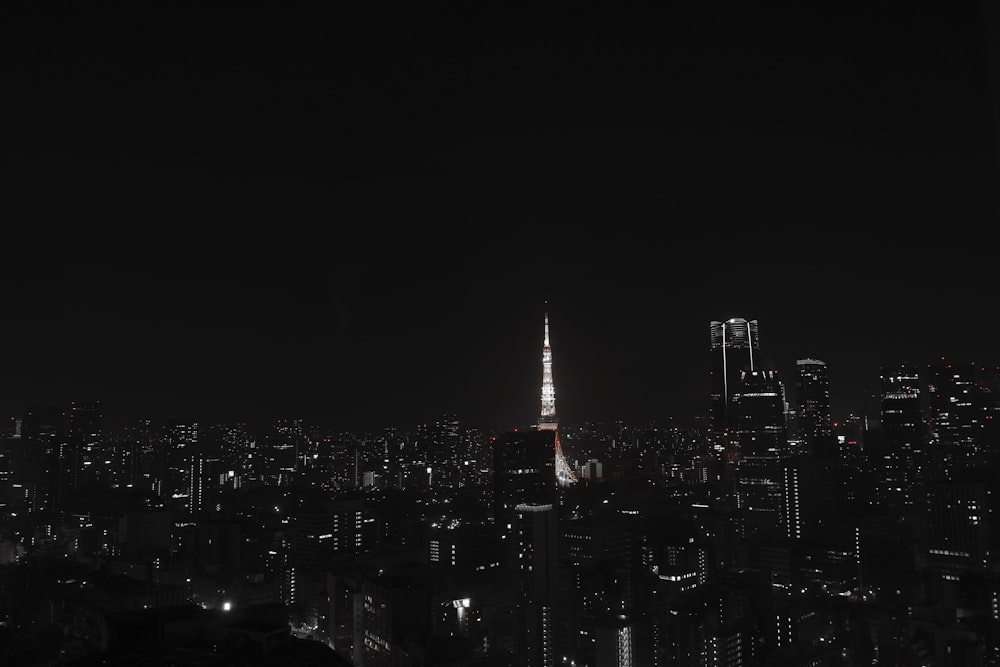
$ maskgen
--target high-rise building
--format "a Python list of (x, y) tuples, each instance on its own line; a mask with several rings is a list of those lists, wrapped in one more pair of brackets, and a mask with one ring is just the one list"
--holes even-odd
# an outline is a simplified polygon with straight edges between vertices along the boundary
[(468, 453), (462, 446), (460, 423), (456, 416), (446, 416), (434, 422), (421, 424), (416, 427), (415, 444), (420, 457), (420, 466), (428, 469), (428, 484), (432, 486), (459, 486), (462, 481), (461, 474), (467, 460)]
[(759, 346), (758, 320), (748, 320), (739, 316), (723, 321), (714, 321), (710, 322), (711, 384), (711, 393), (710, 416), (713, 429), (721, 433), (731, 425), (732, 411), (732, 402), (740, 386), (741, 374), (745, 371), (754, 371), (758, 368)]
[(417, 662), (411, 654), (413, 638), (425, 637), (429, 633), (430, 617), (427, 611), (429, 593), (420, 581), (406, 574), (389, 571), (383, 575), (364, 578), (362, 585), (362, 600), (360, 632), (353, 643), (362, 647), (362, 660), (359, 664), (369, 667), (394, 667), (401, 664), (413, 664)]
[(962, 473), (959, 480), (932, 480), (926, 484), (927, 534), (928, 562), (936, 570), (953, 574), (970, 571), (985, 571), (993, 569), (997, 563), (997, 540), (993, 533), (995, 503), (991, 488), (995, 485), (981, 473), (970, 475)]
[(39, 406), (27, 409), (22, 420), (21, 437), (25, 453), (25, 482), (28, 486), (28, 506), (44, 523), (57, 524), (61, 521), (66, 493), (71, 482), (73, 459), (65, 435), (65, 416), (63, 410), (55, 407)]
[(552, 367), (552, 349), (550, 344), (548, 314), (544, 315), (544, 328), (542, 362), (543, 369), (541, 393), (541, 410), (537, 426), (539, 430), (552, 430), (555, 435), (554, 449), (557, 480), (562, 485), (570, 485), (577, 481), (576, 474), (565, 459), (558, 433), (559, 422), (556, 410), (555, 395), (555, 388)]
[(841, 421), (834, 422), (834, 433), (838, 446), (838, 460), (843, 465), (854, 464), (864, 456), (864, 437), (866, 430), (866, 425), (864, 417), (851, 413)]
[(264, 485), (271, 486), (287, 486), (293, 482), (303, 456), (308, 447), (308, 437), (299, 419), (278, 419), (264, 435), (261, 444), (258, 465)]
[(557, 601), (558, 579), (558, 510), (551, 504), (526, 504), (518, 504), (515, 509), (518, 553), (518, 585), (515, 611), (517, 628), (516, 637), (517, 652), (525, 667), (554, 667), (556, 658), (555, 641), (555, 606)]
[(921, 401), (919, 370), (907, 364), (882, 368), (880, 377), (881, 385), (881, 450), (880, 463), (882, 483), (881, 499), (889, 508), (899, 509), (912, 505), (914, 488), (924, 477), (925, 460), (923, 411)]
[(204, 513), (206, 509), (205, 496), (206, 488), (210, 481), (206, 479), (209, 468), (204, 452), (197, 448), (190, 453), (188, 460), (189, 469), (186, 475), (188, 486), (188, 511), (193, 515), (198, 516)]
[(834, 466), (805, 453), (785, 457), (782, 461), (782, 513), (786, 536), (790, 539), (814, 538), (819, 539), (827, 538), (835, 517), (835, 512), (839, 489), (835, 476)]
[(66, 416), (68, 455), (66, 463), (67, 490), (71, 492), (84, 487), (93, 487), (107, 484), (111, 478), (111, 471), (106, 468), (103, 447), (103, 407), (100, 401), (73, 401)]
[(818, 359), (804, 358), (796, 360), (796, 423), (801, 445), (783, 464), (783, 483), (784, 515), (786, 534), (791, 539), (822, 536), (832, 520), (834, 507), (839, 490), (836, 480), (839, 449), (833, 430), (827, 365)]
[[(556, 636), (560, 654), (579, 664), (620, 664), (613, 661), (604, 663), (595, 655), (601, 642), (599, 636), (606, 630), (605, 641), (616, 636), (606, 625), (612, 621), (616, 627), (631, 626), (623, 620), (632, 614), (640, 599), (639, 591), (647, 586), (643, 567), (661, 568), (668, 576), (666, 563), (646, 554), (644, 550), (653, 546), (647, 543), (646, 523), (638, 516), (618, 515), (569, 516), (559, 524), (560, 572), (563, 598), (557, 606), (559, 621)], [(675, 535), (671, 527), (655, 535), (664, 538)]]
[(183, 505), (182, 509), (190, 512), (189, 501), (189, 495), (191, 488), (192, 455), (197, 451), (200, 431), (197, 421), (179, 420), (172, 420), (165, 423), (166, 443), (165, 462), (166, 466), (163, 493), (167, 498), (176, 499), (178, 505)]
[(774, 370), (743, 371), (740, 382), (741, 389), (734, 398), (734, 405), (732, 422), (740, 457), (782, 454), (787, 454), (788, 442), (784, 406), (784, 391), (778, 371)]
[(506, 532), (508, 525), (512, 527), (516, 506), (523, 503), (542, 504), (555, 504), (558, 496), (558, 483), (556, 478), (554, 448), (555, 430), (517, 430), (498, 433), (492, 437), (493, 467), (493, 508), (495, 522)]
[(777, 533), (784, 524), (782, 479), (784, 475), (783, 465), (789, 454), (782, 384), (777, 371), (773, 370), (743, 371), (740, 382), (740, 390), (733, 399), (731, 420), (738, 453), (736, 468), (736, 497), (741, 535), (748, 536)]
[(332, 570), (326, 572), (326, 586), (329, 602), (327, 635), (331, 646), (345, 664), (362, 665), (364, 659), (363, 624), (364, 600), (362, 591), (364, 582), (363, 572)]
[(797, 373), (796, 382), (797, 418), (805, 452), (824, 460), (835, 460), (837, 454), (836, 445), (833, 435), (828, 372), (825, 362), (814, 359), (806, 358), (796, 360)]
[(654, 661), (642, 664), (726, 667), (742, 667), (759, 664), (756, 654), (760, 651), (760, 630), (754, 617), (751, 596), (744, 590), (728, 586), (714, 586), (700, 589), (692, 595), (658, 614), (651, 614)]
[(928, 478), (951, 479), (961, 468), (974, 468), (985, 462), (985, 424), (988, 413), (987, 394), (979, 377), (979, 368), (973, 364), (960, 365), (949, 363), (943, 359), (927, 366), (927, 401), (929, 428), (927, 448), (928, 460)]
[(294, 516), (294, 546), (291, 563), (294, 568), (295, 589), (292, 599), (295, 617), (308, 625), (317, 625), (323, 602), (320, 594), (326, 577), (326, 569), (336, 557), (346, 554), (360, 554), (373, 550), (378, 544), (381, 532), (376, 511), (361, 499), (342, 499), (318, 503), (298, 510)]

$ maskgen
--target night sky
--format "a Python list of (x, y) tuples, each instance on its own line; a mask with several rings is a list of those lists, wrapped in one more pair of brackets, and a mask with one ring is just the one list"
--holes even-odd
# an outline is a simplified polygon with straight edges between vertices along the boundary
[(562, 422), (685, 419), (708, 412), (708, 322), (738, 316), (759, 320), (762, 354), (790, 382), (796, 358), (815, 357), (829, 364), (835, 418), (860, 411), (883, 363), (948, 360), (1000, 364), (998, 301), (997, 69), (991, 66), (990, 2), (724, 3), (257, 3), (212, 2), (30, 5), (3, 9), (5, 169), (0, 277), (2, 299), (0, 416), (17, 415), (28, 406), (103, 399), (109, 424), (175, 418), (262, 423), (279, 416), (299, 417), (346, 431), (409, 426), (450, 414), (484, 430), (533, 423), (539, 410), (543, 313), (550, 313), (558, 410)]

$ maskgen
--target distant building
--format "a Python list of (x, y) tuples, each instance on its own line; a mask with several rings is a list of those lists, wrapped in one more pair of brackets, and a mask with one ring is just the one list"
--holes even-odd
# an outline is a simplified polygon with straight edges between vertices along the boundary
[(759, 336), (757, 320), (748, 320), (739, 316), (723, 321), (711, 321), (710, 326), (710, 352), (711, 390), (710, 413), (712, 428), (718, 432), (724, 432), (731, 424), (733, 400), (740, 388), (741, 376), (742, 372), (756, 370), (759, 364)]
[(972, 468), (987, 463), (985, 435), (987, 418), (991, 416), (987, 400), (989, 395), (980, 379), (979, 369), (973, 364), (960, 365), (948, 363), (943, 359), (927, 366), (927, 404), (929, 428), (927, 448), (928, 469), (927, 478), (948, 479), (964, 468)]
[(981, 477), (963, 475), (961, 479), (951, 480), (936, 480), (926, 483), (927, 538), (928, 560), (934, 569), (945, 574), (956, 575), (963, 572), (993, 571), (998, 562), (997, 551), (1000, 541), (993, 533), (994, 529), (996, 503), (992, 492), (994, 484)]
[(24, 482), (28, 487), (28, 508), (41, 522), (51, 525), (60, 523), (63, 516), (65, 499), (74, 485), (76, 460), (67, 441), (65, 415), (62, 409), (55, 407), (39, 406), (26, 409), (21, 426), (21, 444), (24, 451)]
[(503, 528), (509, 525), (512, 529), (516, 506), (523, 503), (540, 504), (553, 504), (557, 502), (558, 487), (555, 468), (555, 430), (532, 430), (504, 431), (492, 437), (493, 460), (493, 506), (495, 522)]
[(432, 524), (427, 540), (428, 544), (428, 564), (469, 572), (488, 570), (501, 566), (501, 558), (496, 547), (498, 541), (495, 533), (496, 525), (480, 525), (463, 523), (455, 519), (454, 523)]
[(175, 509), (191, 512), (190, 495), (192, 487), (192, 456), (197, 453), (200, 431), (198, 422), (193, 420), (170, 420), (165, 424), (166, 440), (164, 482), (162, 487), (163, 493)]
[(921, 381), (919, 369), (903, 363), (902, 365), (881, 368), (881, 400), (880, 417), (881, 425), (879, 466), (881, 473), (880, 501), (895, 512), (914, 504), (913, 494), (916, 484), (924, 479), (926, 462), (923, 412), (920, 387)]
[(788, 442), (785, 422), (784, 391), (777, 371), (773, 370), (744, 371), (741, 375), (740, 388), (733, 401), (731, 422), (738, 453), (736, 468), (736, 500), (740, 532), (745, 537), (775, 533), (785, 524), (782, 481), (784, 461), (788, 458)]
[(806, 358), (796, 360), (796, 396), (797, 406), (796, 417), (806, 453), (825, 460), (835, 460), (837, 455), (836, 444), (833, 437), (829, 382), (827, 366), (823, 361)]
[(169, 556), (171, 548), (172, 518), (170, 511), (160, 509), (126, 513), (119, 519), (119, 542), (122, 554), (131, 557), (154, 556), (165, 559)]
[(73, 401), (66, 415), (66, 438), (69, 449), (66, 464), (67, 492), (75, 492), (83, 488), (95, 488), (107, 484), (110, 480), (110, 471), (105, 462), (109, 458), (103, 450), (103, 407), (100, 401)]
[(326, 569), (336, 557), (347, 554), (361, 554), (372, 550), (377, 546), (380, 534), (377, 512), (362, 499), (343, 499), (305, 507), (294, 515), (294, 546), (292, 553), (293, 582), (291, 600), (293, 608), (293, 617), (304, 625), (312, 627), (318, 626), (322, 607), (328, 603), (322, 592), (325, 586)]
[(361, 585), (361, 614), (360, 633), (354, 638), (353, 645), (362, 647), (363, 663), (366, 667), (393, 667), (397, 665), (413, 664), (411, 652), (413, 647), (408, 640), (426, 637), (430, 628), (427, 599), (429, 594), (417, 581), (404, 575), (388, 574), (384, 576), (366, 578)]
[(597, 482), (603, 480), (603, 465), (601, 461), (595, 458), (592, 458), (585, 462), (580, 469), (580, 477), (589, 482)]

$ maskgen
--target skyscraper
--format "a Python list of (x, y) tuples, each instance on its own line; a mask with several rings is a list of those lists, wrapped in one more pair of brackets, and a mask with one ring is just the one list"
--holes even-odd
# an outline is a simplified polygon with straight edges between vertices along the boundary
[(57, 524), (62, 521), (65, 497), (72, 473), (72, 459), (65, 435), (65, 415), (60, 408), (39, 406), (26, 409), (23, 420), (21, 434), (25, 452), (30, 511), (37, 514), (43, 522)]
[(924, 429), (920, 390), (920, 373), (915, 367), (905, 364), (883, 368), (881, 372), (881, 444), (882, 500), (895, 510), (913, 503), (913, 487), (923, 479), (924, 458)]
[(543, 430), (511, 431), (499, 433), (492, 438), (493, 472), (493, 497), (494, 517), (497, 524), (503, 526), (513, 523), (516, 506), (520, 504), (551, 504), (557, 501), (557, 481), (555, 467), (554, 444), (555, 432), (548, 429)]
[(736, 494), (740, 531), (745, 536), (776, 533), (785, 522), (783, 507), (783, 467), (788, 455), (788, 442), (784, 407), (783, 388), (777, 371), (773, 370), (743, 371), (740, 383), (741, 388), (733, 402), (732, 425), (737, 443), (739, 456), (737, 465)]
[(796, 394), (798, 422), (806, 452), (821, 459), (830, 460), (836, 458), (835, 442), (833, 437), (828, 374), (826, 364), (819, 360), (807, 358), (797, 360)]
[(732, 401), (739, 389), (742, 372), (757, 370), (759, 351), (758, 321), (735, 317), (725, 321), (711, 321), (710, 326), (711, 380), (711, 393), (710, 416), (713, 429), (720, 433), (732, 425)]
[[(103, 409), (100, 401), (73, 401), (66, 416), (66, 437), (69, 456), (66, 462), (67, 492), (72, 492), (84, 487), (95, 486), (108, 481), (111, 472), (105, 468), (106, 455), (103, 450)], [(84, 478), (85, 470), (88, 474)]]
[(822, 361), (810, 358), (796, 360), (796, 435), (801, 444), (783, 464), (784, 516), (787, 536), (793, 539), (823, 535), (833, 518), (833, 511), (838, 490), (835, 480), (839, 449), (833, 430), (827, 365)]
[(192, 455), (198, 451), (199, 435), (199, 427), (197, 421), (170, 420), (165, 424), (167, 443), (165, 455), (166, 470), (164, 471), (165, 481), (163, 488), (163, 495), (176, 501), (176, 505), (182, 505), (184, 510), (190, 511), (189, 501), (191, 489)]
[(555, 389), (552, 370), (552, 351), (550, 343), (548, 316), (545, 312), (542, 362), (543, 370), (541, 393), (541, 408), (539, 420), (537, 426), (539, 430), (550, 430), (555, 432), (555, 446), (554, 444), (556, 473), (559, 483), (564, 486), (575, 483), (577, 479), (576, 475), (565, 459), (558, 433), (558, 419), (555, 403)]
[(558, 575), (558, 512), (552, 504), (518, 504), (515, 509), (518, 553), (518, 585), (516, 602), (517, 652), (526, 667), (551, 667), (555, 664), (554, 627), (554, 607), (556, 602)]
[(928, 458), (930, 468), (928, 476), (943, 479), (951, 478), (961, 468), (976, 467), (978, 463), (985, 463), (984, 425), (988, 414), (987, 395), (979, 378), (978, 368), (972, 364), (959, 365), (948, 363), (943, 359), (928, 366), (927, 390), (929, 427)]
[(782, 454), (787, 454), (788, 446), (784, 406), (784, 393), (778, 371), (774, 370), (743, 371), (740, 382), (741, 388), (733, 402), (732, 426), (739, 448), (740, 457)]
[(996, 504), (991, 491), (994, 486), (986, 471), (961, 471), (955, 479), (929, 481), (926, 485), (927, 546), (929, 563), (934, 569), (953, 574), (969, 571), (992, 569), (996, 564), (996, 539), (993, 534)]

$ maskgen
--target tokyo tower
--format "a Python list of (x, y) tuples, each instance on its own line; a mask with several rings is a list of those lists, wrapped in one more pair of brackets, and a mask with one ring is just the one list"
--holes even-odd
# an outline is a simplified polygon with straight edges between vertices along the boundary
[(545, 312), (544, 323), (544, 332), (542, 357), (543, 375), (541, 393), (541, 411), (538, 426), (540, 430), (555, 430), (555, 466), (558, 483), (562, 486), (571, 485), (577, 481), (576, 475), (567, 462), (563, 453), (558, 432), (558, 419), (555, 406), (555, 390), (552, 371), (552, 352), (550, 343), (549, 332), (548, 314)]

